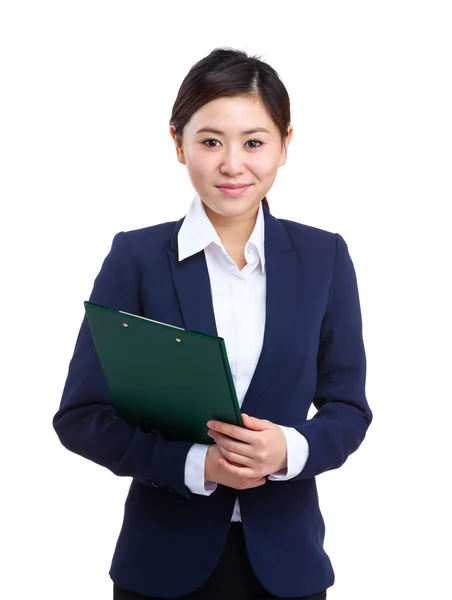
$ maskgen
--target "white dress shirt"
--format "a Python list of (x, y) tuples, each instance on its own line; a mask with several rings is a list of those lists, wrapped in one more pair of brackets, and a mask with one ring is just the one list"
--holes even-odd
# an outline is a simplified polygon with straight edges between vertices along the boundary
[[(224, 339), (239, 404), (241, 406), (256, 367), (262, 347), (265, 323), (266, 303), (266, 282), (264, 244), (264, 229), (265, 225), (262, 203), (260, 204), (255, 227), (245, 247), (246, 265), (241, 271), (227, 253), (215, 229), (207, 215), (200, 197), (196, 194), (178, 234), (178, 259), (181, 261), (194, 254), (204, 250), (210, 282), (214, 313), (218, 335)], [(279, 481), (289, 480), (301, 472), (307, 460), (309, 451), (307, 440), (295, 428), (280, 426), (286, 438), (288, 463), (287, 470), (268, 475), (268, 479)], [(192, 493), (210, 496), (215, 490), (218, 484), (204, 481), (204, 467), (208, 445), (194, 444), (188, 453), (185, 466), (185, 483)], [(233, 512), (232, 521), (241, 521), (239, 502), (237, 498)]]

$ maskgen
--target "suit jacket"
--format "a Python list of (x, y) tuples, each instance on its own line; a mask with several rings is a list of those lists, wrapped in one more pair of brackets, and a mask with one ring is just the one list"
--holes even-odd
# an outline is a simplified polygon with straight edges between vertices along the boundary
[[(159, 431), (146, 432), (116, 416), (85, 315), (77, 340), (59, 408), (52, 423), (64, 447), (111, 470), (115, 475), (132, 477), (125, 505), (124, 519), (109, 572), (116, 584), (145, 595), (173, 598), (190, 593), (204, 582), (212, 572), (225, 545), (235, 499), (239, 496), (245, 538), (252, 567), (263, 586), (276, 596), (304, 596), (324, 590), (334, 583), (333, 567), (323, 547), (325, 528), (319, 507), (315, 477), (325, 471), (340, 467), (362, 442), (373, 417), (365, 396), (366, 363), (356, 274), (343, 237), (289, 220), (276, 219), (264, 206), (267, 289), (265, 334), (260, 358), (242, 406), (242, 412), (280, 424), (295, 427), (309, 442), (309, 458), (302, 472), (290, 481), (268, 482), (261, 487), (240, 491), (220, 485), (210, 497), (192, 494), (184, 484), (185, 459), (192, 443), (181, 441), (167, 441)], [(94, 283), (90, 301), (185, 328), (217, 335), (207, 268), (203, 250), (179, 263), (177, 251), (177, 234), (184, 219), (117, 234)], [(309, 421), (307, 415), (312, 402), (318, 410)]]

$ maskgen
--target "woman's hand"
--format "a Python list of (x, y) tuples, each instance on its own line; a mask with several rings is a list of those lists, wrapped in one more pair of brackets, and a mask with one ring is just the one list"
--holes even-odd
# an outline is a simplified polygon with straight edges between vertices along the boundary
[(220, 451), (217, 445), (213, 443), (208, 449), (205, 462), (205, 480), (220, 484), (229, 487), (239, 490), (247, 489), (257, 487), (263, 485), (267, 481), (265, 477), (246, 477), (233, 474), (227, 470), (223, 466), (219, 464), (219, 460), (224, 460)]
[(208, 435), (214, 439), (222, 456), (218, 463), (225, 471), (240, 478), (250, 479), (266, 477), (267, 475), (287, 468), (287, 449), (285, 435), (278, 426), (269, 421), (250, 417), (245, 414), (241, 414), (245, 428), (216, 421), (211, 421), (207, 424), (210, 429)]

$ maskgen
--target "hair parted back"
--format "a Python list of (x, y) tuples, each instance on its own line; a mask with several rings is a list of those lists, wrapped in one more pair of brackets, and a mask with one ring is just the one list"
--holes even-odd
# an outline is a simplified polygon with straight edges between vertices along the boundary
[[(290, 100), (286, 89), (278, 74), (271, 66), (264, 62), (257, 56), (249, 56), (245, 51), (229, 48), (215, 48), (210, 54), (200, 60), (193, 65), (184, 79), (179, 89), (171, 114), (170, 125), (174, 126), (176, 135), (182, 138), (184, 128), (194, 113), (204, 105), (218, 98), (240, 96), (260, 100), (281, 134), (281, 144), (285, 140), (290, 122)], [(266, 196), (262, 201), (269, 211), (269, 206)]]

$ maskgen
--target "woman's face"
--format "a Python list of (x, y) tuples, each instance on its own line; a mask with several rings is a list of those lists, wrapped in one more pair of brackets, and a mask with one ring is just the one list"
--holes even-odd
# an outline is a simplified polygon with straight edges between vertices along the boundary
[[(170, 132), (176, 143), (178, 160), (187, 166), (189, 176), (193, 186), (203, 202), (214, 212), (225, 217), (240, 217), (256, 211), (260, 202), (270, 189), (276, 177), (277, 169), (285, 163), (287, 148), (293, 133), (291, 126), (288, 130), (288, 137), (283, 148), (279, 131), (267, 113), (261, 102), (244, 97), (218, 98), (208, 103), (199, 109), (185, 126), (181, 146), (172, 126)], [(230, 195), (219, 186), (231, 184), (249, 184), (240, 195)], [(263, 131), (248, 132), (257, 128), (267, 130)]]

